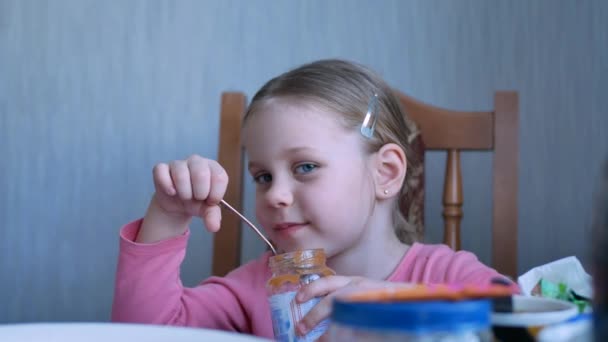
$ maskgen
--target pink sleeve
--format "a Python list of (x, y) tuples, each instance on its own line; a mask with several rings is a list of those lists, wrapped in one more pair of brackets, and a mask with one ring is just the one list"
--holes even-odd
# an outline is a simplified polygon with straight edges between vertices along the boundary
[(406, 255), (402, 267), (402, 276), (408, 281), (430, 284), (490, 284), (494, 278), (509, 279), (500, 274), (495, 270), (481, 263), (473, 253), (462, 251), (455, 252), (445, 245), (432, 245), (414, 244)]
[(245, 309), (254, 306), (261, 310), (267, 309), (263, 304), (246, 302), (266, 297), (259, 293), (264, 274), (256, 264), (241, 268), (224, 278), (213, 277), (194, 288), (183, 288), (179, 275), (180, 266), (184, 258), (189, 232), (175, 238), (152, 244), (141, 244), (133, 242), (141, 225), (141, 219), (127, 225), (121, 229), (120, 250), (117, 269), (112, 315), (112, 321), (160, 324), (201, 327), (252, 333), (251, 310)]

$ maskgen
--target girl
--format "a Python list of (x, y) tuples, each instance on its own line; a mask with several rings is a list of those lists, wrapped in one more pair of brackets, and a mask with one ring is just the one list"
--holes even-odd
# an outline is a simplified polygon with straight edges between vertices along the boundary
[[(312, 298), (325, 296), (298, 324), (298, 333), (304, 334), (330, 315), (332, 298), (343, 291), (378, 281), (430, 283), (488, 283), (500, 274), (480, 263), (472, 253), (453, 251), (445, 245), (425, 245), (414, 242), (415, 232), (397, 208), (406, 191), (404, 184), (410, 151), (407, 138), (410, 133), (401, 107), (387, 84), (365, 67), (345, 61), (324, 60), (302, 66), (272, 79), (261, 88), (252, 100), (243, 122), (244, 146), (249, 158), (248, 170), (256, 184), (256, 216), (267, 235), (281, 251), (318, 248), (325, 249), (328, 265), (338, 275), (323, 278), (303, 287), (296, 297), (297, 301), (304, 302)], [(156, 189), (144, 218), (122, 227), (119, 258), (112, 318), (116, 321), (158, 323), (202, 327), (236, 331), (272, 338), (272, 327), (264, 283), (271, 277), (268, 267), (269, 252), (222, 278), (213, 277), (194, 288), (184, 288), (179, 279), (179, 268), (184, 256), (188, 235), (188, 226), (193, 216), (201, 217), (210, 233), (218, 231), (221, 225), (220, 201), (225, 193), (228, 182), (226, 172), (217, 162), (194, 155), (187, 159), (155, 165), (153, 176)], [(367, 137), (361, 130), (370, 99), (377, 94), (377, 118), (374, 125), (364, 124), (373, 133)]]

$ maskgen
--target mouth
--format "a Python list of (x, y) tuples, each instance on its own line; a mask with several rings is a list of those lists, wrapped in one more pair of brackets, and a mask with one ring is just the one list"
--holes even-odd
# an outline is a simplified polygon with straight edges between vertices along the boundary
[(308, 222), (283, 222), (285, 223), (280, 223), (274, 226), (273, 229), (276, 233), (283, 235), (284, 234), (290, 234), (308, 225)]

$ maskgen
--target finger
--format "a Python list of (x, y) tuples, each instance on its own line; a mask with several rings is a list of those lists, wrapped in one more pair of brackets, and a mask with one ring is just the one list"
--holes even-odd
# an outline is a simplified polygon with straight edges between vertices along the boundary
[(187, 162), (190, 174), (192, 192), (194, 199), (202, 201), (206, 200), (209, 194), (210, 184), (210, 169), (207, 160), (197, 156), (194, 156), (189, 158)]
[(155, 165), (153, 169), (153, 178), (156, 189), (170, 196), (176, 195), (176, 189), (174, 188), (172, 179), (170, 173), (169, 165), (164, 163), (160, 163)]
[(192, 190), (189, 170), (186, 161), (180, 160), (178, 161), (173, 161), (170, 165), (170, 172), (174, 187), (176, 188), (177, 194), (181, 199), (186, 200), (192, 200)]
[(324, 320), (330, 316), (332, 309), (332, 303), (334, 295), (328, 295), (319, 301), (300, 321), (297, 325), (297, 330), (300, 335), (305, 335), (309, 331), (315, 327)]
[(223, 167), (218, 163), (214, 161), (209, 161), (209, 167), (211, 171), (210, 180), (210, 190), (208, 196), (206, 200), (206, 204), (211, 205), (217, 205), (224, 196), (226, 191), (229, 179), (227, 174)]
[(316, 297), (320, 297), (325, 296), (330, 293), (335, 291), (347, 285), (353, 281), (353, 277), (339, 276), (327, 276), (319, 279), (309, 284), (302, 286), (298, 293), (296, 297), (297, 302), (302, 303)]
[(216, 232), (220, 229), (221, 221), (221, 208), (216, 205), (212, 206), (203, 206), (201, 216), (203, 219), (206, 229), (212, 233)]

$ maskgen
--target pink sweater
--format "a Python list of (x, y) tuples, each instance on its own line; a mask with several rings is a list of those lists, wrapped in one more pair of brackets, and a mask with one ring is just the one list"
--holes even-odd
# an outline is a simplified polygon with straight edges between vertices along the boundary
[[(212, 277), (193, 288), (182, 287), (179, 271), (185, 253), (189, 232), (181, 236), (153, 244), (139, 244), (134, 242), (141, 224), (140, 219), (121, 228), (120, 251), (117, 270), (112, 316), (112, 321), (178, 325), (209, 328), (241, 332), (273, 339), (272, 325), (266, 296), (265, 283), (271, 276), (268, 266), (269, 253), (236, 269), (224, 277)], [(414, 243), (395, 270), (386, 280), (394, 282), (437, 283), (489, 283), (492, 277), (501, 276), (494, 270), (484, 265), (470, 252), (455, 252), (445, 245), (427, 245)]]

